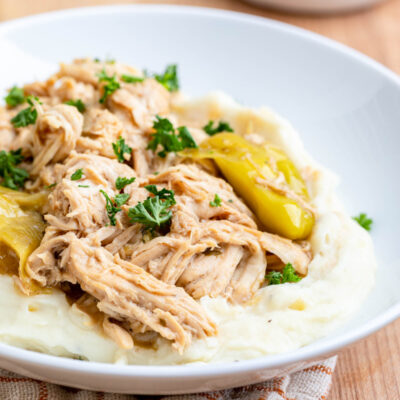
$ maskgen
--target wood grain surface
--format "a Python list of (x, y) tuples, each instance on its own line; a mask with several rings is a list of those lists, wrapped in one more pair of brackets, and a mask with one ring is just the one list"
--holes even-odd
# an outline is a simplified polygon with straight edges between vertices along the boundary
[[(145, 0), (133, 1), (119, 0), (115, 1), (109, 0), (0, 0), (0, 21), (47, 11), (83, 6), (90, 6), (117, 3), (150, 3), (191, 5), (227, 9), (271, 18), (293, 24), (313, 31), (334, 39), (360, 51), (377, 60), (396, 72), (400, 74), (400, 0), (389, 0), (373, 8), (350, 14), (321, 16), (282, 14), (251, 6), (239, 0)], [(333, 381), (330, 400), (400, 400), (400, 319), (394, 323), (368, 338), (341, 351)]]

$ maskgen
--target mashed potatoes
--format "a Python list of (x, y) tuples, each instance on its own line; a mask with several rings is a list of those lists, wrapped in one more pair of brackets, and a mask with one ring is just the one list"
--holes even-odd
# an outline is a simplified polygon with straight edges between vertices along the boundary
[[(201, 128), (197, 120), (222, 119), (229, 122), (238, 135), (256, 134), (281, 147), (301, 171), (307, 183), (312, 203), (316, 210), (316, 222), (311, 238), (313, 257), (307, 276), (298, 283), (267, 286), (260, 289), (250, 303), (244, 306), (229, 304), (225, 299), (204, 297), (199, 301), (218, 327), (218, 335), (202, 340), (196, 340), (181, 354), (173, 350), (169, 342), (158, 338), (156, 349), (137, 346), (132, 350), (123, 350), (100, 332), (95, 321), (74, 306), (70, 306), (64, 294), (55, 290), (51, 293), (27, 297), (21, 294), (15, 289), (12, 278), (0, 275), (0, 339), (4, 342), (17, 346), (57, 355), (104, 362), (135, 364), (174, 364), (241, 360), (294, 350), (323, 336), (350, 317), (359, 307), (374, 284), (374, 274), (376, 265), (371, 238), (360, 226), (344, 213), (334, 193), (337, 180), (334, 175), (314, 162), (305, 151), (297, 134), (288, 123), (267, 109), (254, 111), (240, 106), (224, 94), (214, 94), (198, 100), (177, 100), (174, 109), (178, 123)], [(258, 140), (249, 136), (249, 140)]]

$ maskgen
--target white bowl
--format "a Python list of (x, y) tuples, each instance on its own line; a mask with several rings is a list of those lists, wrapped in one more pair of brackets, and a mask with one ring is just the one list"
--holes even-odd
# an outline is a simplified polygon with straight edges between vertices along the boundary
[(376, 286), (362, 309), (350, 322), (327, 337), (296, 351), (242, 362), (205, 365), (167, 366), (129, 366), (92, 363), (54, 357), (0, 344), (0, 366), (28, 376), (70, 386), (114, 392), (151, 394), (193, 392), (224, 388), (253, 383), (299, 369), (319, 358), (326, 356), (382, 327), (400, 315), (400, 270), (397, 240), (400, 236), (400, 191), (398, 183), (400, 136), (400, 82), (396, 75), (370, 59), (337, 43), (294, 27), (260, 18), (230, 12), (205, 9), (167, 6), (117, 6), (70, 10), (31, 17), (0, 24), (0, 89), (39, 77), (43, 77), (56, 68), (56, 62), (82, 56), (113, 56), (119, 60), (156, 70), (162, 69), (167, 63), (178, 62), (184, 91), (197, 96), (213, 89), (224, 90), (243, 103), (253, 106), (268, 105), (289, 119), (300, 132), (310, 154), (342, 176), (341, 196), (351, 215), (366, 210), (374, 219), (373, 237), (379, 262)]
[(285, 11), (305, 13), (324, 13), (347, 12), (369, 7), (385, 0), (244, 0), (259, 6), (269, 7)]

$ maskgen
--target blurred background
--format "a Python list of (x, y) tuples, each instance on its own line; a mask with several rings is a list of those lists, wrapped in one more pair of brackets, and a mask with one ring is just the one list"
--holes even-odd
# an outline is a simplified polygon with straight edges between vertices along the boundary
[[(42, 12), (68, 8), (112, 4), (150, 4), (155, 3), (199, 6), (233, 10), (266, 17), (293, 24), (321, 34), (341, 42), (366, 54), (382, 63), (400, 74), (400, 0), (247, 0), (105, 0), (0, 0), (0, 21), (11, 19)], [(277, 11), (277, 7), (283, 7), (287, 10), (293, 6), (297, 9), (303, 9), (302, 13)], [(261, 3), (274, 5), (274, 9), (261, 7)], [(321, 10), (332, 11), (327, 14), (322, 14)], [(336, 11), (344, 8), (347, 11)]]

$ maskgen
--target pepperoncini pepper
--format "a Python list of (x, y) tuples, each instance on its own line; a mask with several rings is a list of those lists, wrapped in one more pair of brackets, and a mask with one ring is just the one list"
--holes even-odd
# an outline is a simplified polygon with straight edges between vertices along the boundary
[(222, 133), (213, 136), (201, 143), (198, 149), (185, 150), (181, 154), (186, 157), (197, 159), (209, 158), (214, 160), (227, 180), (235, 190), (245, 201), (258, 218), (266, 230), (291, 239), (305, 239), (311, 232), (314, 222), (314, 216), (307, 203), (309, 199), (306, 186), (299, 172), (289, 158), (279, 149), (269, 144), (255, 146), (240, 136), (232, 133)]
[(30, 194), (13, 191), (0, 186), (0, 272), (5, 273), (14, 274), (18, 273), (22, 283), (26, 286), (28, 291), (34, 291), (37, 289), (34, 284), (30, 282), (25, 268), (28, 257), (39, 245), (42, 239), (45, 227), (45, 224), (40, 213), (34, 210), (40, 208), (48, 195), (42, 194)]

